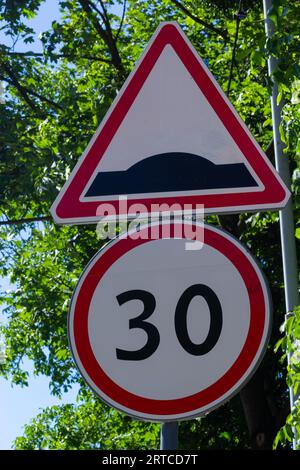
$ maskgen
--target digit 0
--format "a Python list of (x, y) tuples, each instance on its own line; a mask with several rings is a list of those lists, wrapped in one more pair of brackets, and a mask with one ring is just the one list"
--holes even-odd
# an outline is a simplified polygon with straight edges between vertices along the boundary
[[(204, 355), (211, 351), (216, 344), (220, 336), (223, 322), (222, 310), (220, 302), (217, 296), (211, 288), (203, 284), (195, 284), (186, 289), (183, 293), (178, 302), (175, 313), (175, 329), (177, 337), (182, 347), (189, 353), (197, 356)], [(208, 334), (205, 340), (201, 344), (196, 344), (192, 342), (189, 336), (187, 326), (187, 319), (188, 309), (192, 299), (197, 296), (203, 297), (206, 301), (208, 305), (210, 313), (210, 325)]]

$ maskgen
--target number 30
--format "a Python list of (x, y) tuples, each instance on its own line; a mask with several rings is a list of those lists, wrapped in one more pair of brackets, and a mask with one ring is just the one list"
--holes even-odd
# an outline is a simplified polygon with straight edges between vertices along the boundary
[[(220, 336), (223, 322), (222, 310), (220, 302), (217, 296), (211, 288), (203, 284), (195, 284), (186, 289), (181, 296), (176, 307), (174, 320), (176, 335), (179, 342), (185, 351), (192, 355), (199, 356), (204, 355), (211, 351), (216, 344)], [(117, 296), (117, 300), (120, 306), (129, 301), (134, 300), (141, 300), (144, 305), (144, 310), (139, 316), (129, 320), (129, 329), (139, 328), (145, 331), (147, 335), (147, 342), (141, 349), (134, 351), (116, 349), (116, 355), (119, 360), (142, 360), (151, 356), (158, 348), (160, 341), (160, 335), (158, 329), (151, 323), (146, 321), (154, 312), (156, 305), (155, 297), (150, 292), (143, 290), (130, 290), (122, 293)], [(200, 296), (204, 298), (208, 304), (210, 315), (210, 327), (206, 338), (202, 343), (198, 344), (193, 343), (189, 336), (187, 326), (187, 317), (189, 304), (195, 296)]]

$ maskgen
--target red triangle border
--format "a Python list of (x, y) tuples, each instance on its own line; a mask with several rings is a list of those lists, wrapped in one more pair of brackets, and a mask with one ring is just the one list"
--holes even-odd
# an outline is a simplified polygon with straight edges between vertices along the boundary
[[(187, 195), (130, 199), (130, 204), (142, 203), (151, 213), (151, 204), (159, 204), (166, 203), (170, 205), (177, 203), (182, 204), (204, 204), (205, 213), (241, 212), (283, 208), (287, 202), (290, 194), (277, 173), (258, 146), (244, 124), (240, 120), (225, 96), (195, 52), (175, 23), (164, 23), (159, 28), (137, 67), (127, 80), (108, 114), (107, 118), (97, 131), (86, 152), (79, 161), (66, 184), (58, 196), (51, 209), (52, 215), (56, 223), (95, 223), (99, 218), (96, 214), (100, 201), (89, 201), (81, 202), (80, 197), (93, 172), (101, 159), (152, 69), (166, 45), (171, 45), (182, 62), (234, 140), (265, 187), (263, 191), (247, 193), (239, 193), (235, 192), (223, 194)], [(104, 203), (114, 206), (117, 215), (119, 203), (117, 199), (113, 199)]]

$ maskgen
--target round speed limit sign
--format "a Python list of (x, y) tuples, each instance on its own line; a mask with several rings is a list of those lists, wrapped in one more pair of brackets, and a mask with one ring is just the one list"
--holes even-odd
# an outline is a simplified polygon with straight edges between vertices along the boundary
[(69, 339), (74, 358), (81, 373), (92, 389), (108, 404), (132, 416), (153, 421), (167, 421), (190, 418), (201, 415), (218, 406), (236, 393), (255, 370), (267, 345), (270, 323), (270, 300), (266, 282), (254, 259), (236, 239), (224, 232), (211, 226), (203, 225), (204, 242), (201, 249), (187, 250), (185, 230), (181, 230), (182, 236), (177, 228), (197, 228), (195, 223), (187, 222), (172, 222), (170, 236), (164, 236), (164, 223), (157, 224), (156, 239), (149, 239), (149, 226), (124, 234), (108, 244), (96, 254), (84, 271), (74, 292), (69, 315)]

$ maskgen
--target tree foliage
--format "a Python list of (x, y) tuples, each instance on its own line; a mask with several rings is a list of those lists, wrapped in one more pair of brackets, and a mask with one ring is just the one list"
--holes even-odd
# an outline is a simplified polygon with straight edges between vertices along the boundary
[[(295, 209), (296, 237), (300, 238), (299, 197), (300, 193), (299, 94), (300, 89), (299, 50), (299, 1), (275, 0), (270, 15), (275, 27), (274, 37), (266, 42), (261, 1), (193, 0), (59, 0), (61, 18), (52, 22), (52, 27), (41, 34), (43, 52), (39, 53), (29, 50), (35, 32), (28, 26), (44, 0), (2, 0), (0, 4), (0, 18), (2, 31), (15, 42), (14, 48), (0, 43), (0, 79), (5, 85), (4, 102), (0, 104), (0, 189), (1, 205), (0, 238), (1, 254), (0, 268), (3, 276), (9, 276), (14, 288), (12, 292), (2, 292), (1, 301), (6, 304), (5, 315), (8, 320), (1, 330), (5, 338), (7, 362), (1, 368), (3, 375), (16, 384), (27, 385), (27, 375), (22, 366), (23, 357), (33, 360), (35, 373), (49, 376), (52, 394), (60, 395), (76, 382), (80, 382), (81, 390), (77, 403), (43, 410), (25, 429), (24, 435), (15, 441), (16, 448), (114, 448), (156, 448), (158, 444), (158, 425), (138, 423), (103, 405), (86, 389), (75, 368), (67, 342), (66, 319), (71, 293), (84, 266), (101, 246), (93, 226), (58, 227), (53, 224), (49, 215), (49, 208), (160, 21), (176, 20), (188, 36), (258, 141), (273, 162), (272, 127), (269, 96), (272, 85), (267, 77), (267, 57), (271, 53), (280, 60), (272, 78), (278, 82), (280, 99), (284, 99), (281, 133), (286, 146), (286, 158), (290, 159)], [(240, 395), (204, 418), (180, 424), (180, 441), (182, 448), (271, 448), (274, 437), (288, 416), (288, 398), (285, 380), (286, 366), (274, 348), (280, 336), (279, 327), (283, 320), (284, 303), (278, 220), (278, 212), (216, 217), (210, 219), (238, 237), (260, 261), (271, 286), (274, 306), (274, 323), (268, 351), (259, 370)], [(18, 52), (18, 37), (28, 44), (28, 52)], [(299, 374), (292, 379), (299, 381)]]
[[(276, 448), (280, 442), (284, 443), (288, 442), (292, 442), (296, 434), (296, 440), (300, 434), (300, 406), (299, 402), (300, 392), (300, 309), (299, 307), (287, 316), (285, 322), (281, 325), (281, 330), (284, 335), (278, 342), (276, 346), (276, 349), (282, 348), (283, 353), (281, 361), (288, 361), (287, 376), (287, 383), (289, 387), (293, 392), (295, 399), (291, 411), (288, 416), (284, 425), (277, 434), (274, 443), (274, 448)], [(299, 443), (297, 442), (297, 449), (299, 449)]]

